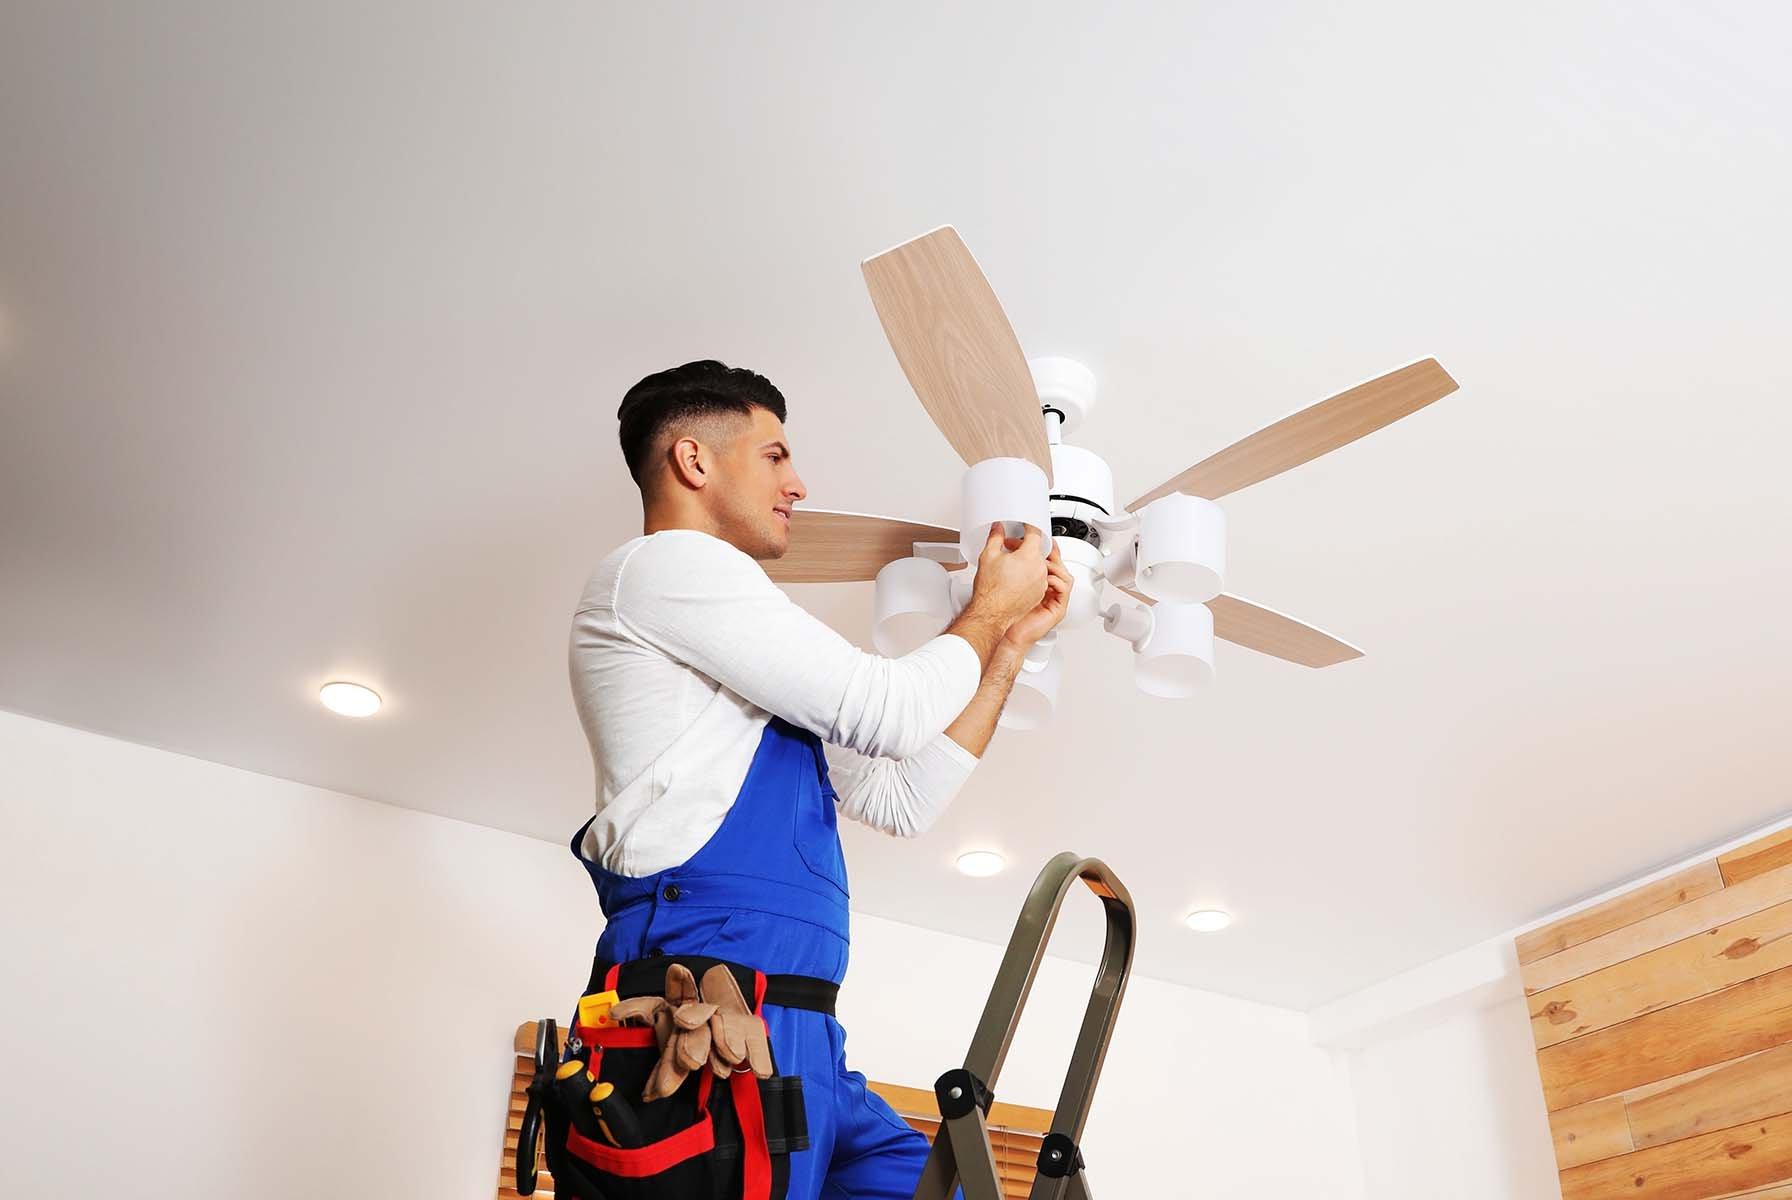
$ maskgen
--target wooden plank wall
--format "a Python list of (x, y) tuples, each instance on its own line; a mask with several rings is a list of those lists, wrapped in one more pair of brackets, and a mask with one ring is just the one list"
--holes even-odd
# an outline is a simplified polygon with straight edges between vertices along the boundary
[(1524, 935), (1516, 940), (1564, 1200), (1717, 1200), (1792, 1200), (1792, 830), (1785, 830)]

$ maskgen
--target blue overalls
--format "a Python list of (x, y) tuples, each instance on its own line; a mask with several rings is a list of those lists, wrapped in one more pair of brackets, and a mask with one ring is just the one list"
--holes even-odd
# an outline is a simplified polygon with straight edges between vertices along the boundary
[[(571, 844), (596, 886), (607, 923), (596, 948), (599, 958), (616, 964), (661, 954), (702, 954), (745, 964), (767, 974), (795, 974), (841, 982), (848, 962), (849, 918), (846, 872), (836, 824), (836, 795), (830, 784), (819, 738), (775, 716), (768, 723), (738, 796), (720, 828), (685, 864), (640, 879), (617, 875), (584, 858), (582, 827)], [(926, 1139), (907, 1125), (844, 1064), (845, 1031), (830, 1014), (769, 1005), (763, 1009), (779, 1074), (801, 1074), (812, 1148), (792, 1155), (789, 1200), (912, 1198), (929, 1149)]]

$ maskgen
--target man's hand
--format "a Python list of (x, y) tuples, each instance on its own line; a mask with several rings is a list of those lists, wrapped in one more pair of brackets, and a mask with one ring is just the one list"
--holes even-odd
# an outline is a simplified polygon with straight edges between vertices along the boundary
[(1005, 538), (999, 521), (992, 526), (979, 556), (971, 596), (962, 611), (944, 632), (960, 636), (976, 651), (982, 668), (987, 671), (999, 647), (1015, 647), (1005, 639), (1009, 630), (1019, 621), (1038, 608), (1046, 598), (1047, 560), (1040, 552), (1040, 533), (1028, 526), (1027, 536), (1017, 541)]
[[(985, 660), (978, 692), (945, 733), (974, 756), (985, 751), (1029, 648), (1061, 622), (1066, 613), (1073, 580), (1055, 544), (1049, 558), (1037, 559), (1037, 547), (1030, 545), (1025, 552), (1014, 547), (1029, 544), (1038, 534), (1032, 534), (1023, 542), (1005, 545), (1011, 556), (1032, 555), (1044, 568), (1044, 590), (1034, 605), (1006, 627)], [(989, 550), (979, 560), (979, 582)], [(999, 533), (992, 533), (992, 546)]]
[(1046, 568), (1045, 592), (1039, 603), (1010, 626), (1004, 636), (1004, 640), (1024, 652), (1059, 624), (1067, 612), (1073, 579), (1068, 569), (1064, 566), (1058, 546), (1054, 544), (1051, 554), (1044, 560)]
[(1046, 559), (1040, 552), (1040, 532), (1028, 525), (1025, 537), (1017, 541), (1004, 537), (1002, 523), (992, 525), (978, 560), (972, 594), (966, 610), (974, 607), (994, 618), (1005, 631), (1024, 616), (1035, 610), (1045, 596), (1047, 575)]

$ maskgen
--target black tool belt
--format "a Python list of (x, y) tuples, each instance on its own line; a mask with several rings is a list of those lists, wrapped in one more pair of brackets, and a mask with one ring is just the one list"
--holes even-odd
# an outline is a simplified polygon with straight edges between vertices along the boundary
[(839, 985), (827, 980), (799, 975), (781, 974), (761, 975), (752, 968), (713, 957), (694, 955), (653, 956), (618, 965), (595, 958), (586, 991), (590, 995), (606, 990), (606, 982), (612, 969), (618, 969), (617, 992), (622, 999), (659, 994), (664, 985), (666, 967), (674, 962), (684, 964), (700, 979), (712, 965), (725, 965), (733, 973), (745, 996), (752, 998), (759, 979), (764, 981), (762, 1004), (815, 1011), (835, 1016)]
[[(553, 1020), (539, 1022), (535, 1067), (516, 1153), (516, 1187), (525, 1196), (534, 1193), (537, 1144), (545, 1128), (544, 1150), (558, 1200), (784, 1200), (788, 1186), (790, 1154), (809, 1148), (808, 1129), (800, 1076), (777, 1074), (774, 1061), (769, 1079), (739, 1069), (724, 1077), (707, 1065), (692, 1069), (672, 1094), (645, 1100), (648, 1081), (668, 1049), (653, 1027), (581, 1024), (576, 1014), (562, 1050)], [(618, 1002), (663, 994), (670, 965), (681, 964), (699, 979), (716, 966), (726, 967), (755, 1016), (769, 1004), (832, 1014), (839, 986), (829, 981), (790, 975), (765, 975), (748, 966), (710, 957), (674, 955), (617, 964), (595, 961), (586, 997), (614, 993)]]

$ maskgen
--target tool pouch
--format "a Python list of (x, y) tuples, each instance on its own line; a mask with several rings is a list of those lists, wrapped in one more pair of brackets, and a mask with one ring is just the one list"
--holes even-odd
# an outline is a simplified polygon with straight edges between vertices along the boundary
[[(785, 1200), (791, 1154), (809, 1147), (800, 1076), (773, 1075), (763, 1080), (749, 1070), (738, 1070), (723, 1079), (707, 1066), (692, 1070), (672, 1094), (649, 1102), (642, 1098), (662, 1051), (654, 1028), (628, 1025), (585, 1026), (576, 1017), (563, 1052), (556, 1053), (552, 1020), (540, 1024), (535, 1072), (516, 1152), (517, 1192), (533, 1194), (536, 1144), (541, 1137), (556, 1200)], [(612, 1084), (611, 1099), (594, 1110), (587, 1097), (596, 1083)], [(757, 1016), (764, 990), (762, 981), (754, 1003)], [(655, 960), (660, 970), (678, 959)], [(564, 1064), (583, 1063), (582, 1071)]]

